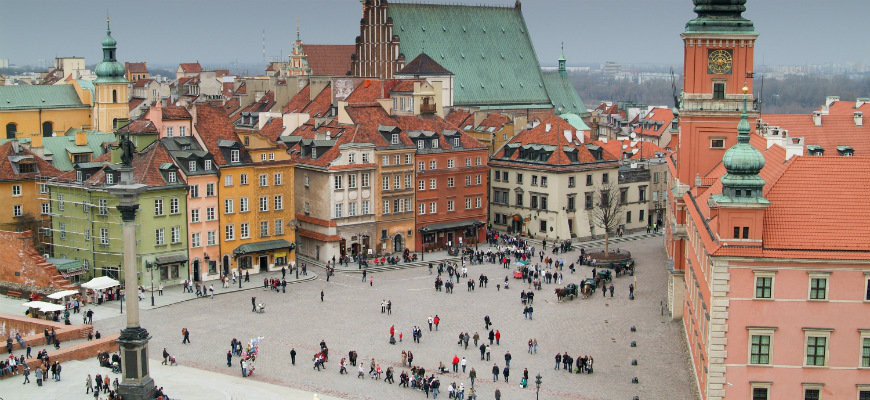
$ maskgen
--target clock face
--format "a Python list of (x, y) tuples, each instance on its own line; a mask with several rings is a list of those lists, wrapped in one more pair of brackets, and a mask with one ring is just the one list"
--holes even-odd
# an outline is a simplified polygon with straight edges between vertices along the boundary
[(732, 70), (732, 50), (726, 50), (718, 49), (716, 50), (709, 50), (708, 55), (708, 73), (713, 74), (730, 74)]

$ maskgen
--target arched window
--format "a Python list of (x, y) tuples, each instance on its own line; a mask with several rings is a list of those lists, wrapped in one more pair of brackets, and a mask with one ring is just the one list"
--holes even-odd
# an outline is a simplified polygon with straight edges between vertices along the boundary
[(113, 90), (112, 93), (112, 101), (113, 103), (117, 103), (117, 90)]
[(14, 139), (16, 136), (17, 128), (17, 124), (13, 123), (8, 123), (6, 126), (6, 133), (7, 139)]
[(42, 133), (44, 137), (51, 137), (53, 134), (53, 123), (49, 121), (47, 121), (42, 123)]

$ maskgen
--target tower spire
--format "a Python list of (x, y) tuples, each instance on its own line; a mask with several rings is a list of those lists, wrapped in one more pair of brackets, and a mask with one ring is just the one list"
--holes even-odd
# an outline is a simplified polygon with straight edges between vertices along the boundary
[(300, 19), (297, 15), (296, 24), (297, 42), (300, 41)]

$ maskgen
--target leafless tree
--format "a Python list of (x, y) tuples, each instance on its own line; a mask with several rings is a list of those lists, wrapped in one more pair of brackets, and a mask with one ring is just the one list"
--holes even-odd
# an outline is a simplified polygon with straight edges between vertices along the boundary
[(592, 213), (593, 221), (595, 225), (604, 229), (605, 233), (605, 253), (609, 253), (609, 234), (617, 229), (622, 221), (623, 207), (623, 203), (621, 202), (619, 189), (609, 182), (599, 187), (597, 193)]

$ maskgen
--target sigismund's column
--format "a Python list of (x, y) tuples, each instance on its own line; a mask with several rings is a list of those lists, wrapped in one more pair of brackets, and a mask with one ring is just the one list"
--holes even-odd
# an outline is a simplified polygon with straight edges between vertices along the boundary
[(138, 207), (138, 195), (145, 190), (146, 185), (132, 183), (132, 167), (128, 157), (117, 169), (121, 175), (120, 184), (109, 187), (108, 191), (119, 199), (118, 209), (122, 217), (123, 259), (124, 280), (125, 288), (126, 297), (127, 327), (122, 330), (118, 342), (120, 347), (122, 374), (122, 378), (118, 392), (126, 400), (145, 400), (154, 398), (155, 386), (148, 369), (148, 347), (149, 333), (139, 325), (138, 275), (135, 220)]

